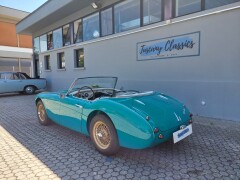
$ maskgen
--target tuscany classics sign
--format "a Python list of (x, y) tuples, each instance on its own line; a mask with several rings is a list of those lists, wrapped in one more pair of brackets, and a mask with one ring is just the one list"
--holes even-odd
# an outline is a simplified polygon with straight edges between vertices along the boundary
[(172, 37), (161, 39), (143, 42), (137, 43), (137, 60), (141, 61), (144, 60), (151, 60), (155, 59), (172, 58), (180, 57), (195, 56), (199, 56), (200, 54), (200, 32), (193, 32), (195, 33), (191, 33)]

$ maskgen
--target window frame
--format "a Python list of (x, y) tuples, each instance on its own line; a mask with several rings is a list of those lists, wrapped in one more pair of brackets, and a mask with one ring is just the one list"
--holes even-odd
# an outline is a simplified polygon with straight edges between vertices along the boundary
[(173, 5), (172, 9), (173, 7), (172, 12), (172, 18), (176, 18), (192, 14), (206, 10), (205, 9), (204, 7), (205, 3), (206, 2), (202, 2), (206, 0), (200, 0), (200, 10), (198, 11), (196, 11), (188, 13), (182, 15), (178, 15), (177, 17), (176, 12), (176, 3), (177, 5), (176, 1), (178, 0), (172, 0), (172, 7)]
[[(85, 67), (85, 61), (84, 48), (82, 47), (83, 48), (74, 49), (74, 68), (77, 69), (84, 69)], [(78, 61), (79, 63), (79, 59), (76, 58), (78, 58), (77, 53), (78, 51), (82, 50), (83, 52), (83, 57), (84, 55), (83, 60), (83, 66), (82, 67), (80, 66), (79, 65)]]
[[(64, 52), (60, 52), (58, 53), (57, 54), (57, 64), (58, 70), (65, 70), (66, 69), (66, 65), (65, 54)], [(64, 63), (65, 63), (64, 67), (62, 66), (63, 60), (61, 55), (63, 54), (64, 59)]]
[[(62, 26), (62, 37), (63, 47), (64, 47), (74, 44), (74, 22), (71, 22)], [(64, 32), (64, 27), (66, 26), (69, 25), (69, 28), (68, 33), (70, 29), (71, 32), (70, 37), (70, 44), (66, 45), (65, 46)]]
[[(53, 38), (53, 31), (55, 30), (51, 31), (50, 31), (46, 33), (47, 39), (47, 51), (52, 50), (54, 49)], [(49, 37), (51, 33), (52, 39), (52, 40), (51, 43), (50, 40), (49, 40), (50, 38)], [(50, 46), (48, 44), (50, 41), (51, 44), (52, 42), (51, 47), (50, 49)]]
[(45, 55), (44, 58), (44, 67), (45, 71), (51, 71), (50, 57), (50, 55)]
[[(47, 33), (45, 33), (39, 36), (40, 47), (40, 51), (41, 53), (44, 52), (48, 51), (48, 47), (47, 43), (48, 43), (47, 37)], [(41, 45), (41, 37), (42, 37), (45, 36), (46, 38), (46, 42), (45, 46), (46, 44), (46, 49), (44, 50), (42, 50)]]
[[(115, 34), (114, 31), (114, 9), (113, 5), (109, 6), (108, 6), (103, 9), (102, 8), (99, 12), (100, 24), (100, 33), (101, 31), (100, 37), (104, 37), (109, 36)], [(113, 10), (111, 11), (112, 15), (112, 33), (111, 34), (103, 35), (102, 30), (102, 12), (106, 11), (107, 10), (109, 9)]]
[[(33, 40), (33, 51), (35, 54), (39, 54), (41, 52), (40, 43), (40, 36), (36, 36), (38, 37), (34, 37)], [(35, 50), (35, 39), (38, 39), (38, 51)]]
[[(114, 29), (113, 34), (115, 34), (122, 33), (128, 31), (132, 31), (130, 30), (136, 29), (142, 27), (143, 27), (143, 19), (142, 21), (143, 17), (142, 19), (143, 15), (143, 10), (142, 8), (143, 0), (140, 0), (139, 5), (139, 18), (140, 22), (139, 23), (139, 27), (135, 27), (129, 28), (123, 31), (120, 31), (116, 32), (116, 28), (115, 23), (116, 23), (115, 18), (115, 10), (116, 6), (120, 5), (121, 4), (125, 4), (123, 3), (128, 1), (128, 0), (123, 0), (125, 1), (121, 1), (116, 3), (112, 5), (113, 9), (113, 27), (114, 25), (113, 31)], [(131, 0), (129, 0), (130, 1), (135, 2), (137, 1)]]
[[(73, 21), (72, 20), (73, 26), (73, 44), (75, 44), (83, 42), (83, 22), (83, 18), (79, 18), (77, 19)], [(82, 24), (81, 26), (81, 30), (82, 34), (81, 32), (82, 38), (82, 40), (80, 42), (76, 42), (76, 40), (74, 36), (75, 34), (74, 35), (75, 22), (77, 21), (80, 20)], [(77, 32), (78, 34), (79, 29), (78, 27)]]
[(161, 17), (160, 21), (152, 22), (153, 23), (144, 24), (144, 0), (141, 0), (140, 9), (140, 17), (141, 15), (140, 24), (141, 26), (139, 27), (144, 27), (150, 25), (164, 21), (164, 17), (165, 7), (164, 9), (165, 5), (165, 0), (161, 0)]
[[(52, 39), (53, 46), (52, 44), (53, 48), (50, 50), (54, 49), (58, 49), (64, 47), (63, 44), (63, 26), (61, 26), (57, 28), (52, 31), (52, 35), (53, 41)], [(61, 38), (62, 44), (61, 42), (61, 47), (55, 47), (54, 38), (54, 32), (58, 30), (62, 31), (61, 32)]]
[[(100, 12), (102, 11), (99, 10), (97, 11), (96, 11), (81, 18), (80, 18), (82, 21), (82, 42), (84, 42), (94, 40), (102, 37), (101, 34), (101, 21)], [(84, 40), (84, 18), (87, 18), (94, 15), (94, 14), (98, 14), (99, 29), (99, 37), (94, 38), (89, 40)]]

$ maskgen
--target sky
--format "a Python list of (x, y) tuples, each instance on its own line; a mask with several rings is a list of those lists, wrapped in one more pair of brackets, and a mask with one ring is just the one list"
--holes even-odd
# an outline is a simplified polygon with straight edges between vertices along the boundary
[(28, 12), (32, 12), (39, 7), (48, 0), (0, 0), (0, 5), (3, 6), (12, 8)]

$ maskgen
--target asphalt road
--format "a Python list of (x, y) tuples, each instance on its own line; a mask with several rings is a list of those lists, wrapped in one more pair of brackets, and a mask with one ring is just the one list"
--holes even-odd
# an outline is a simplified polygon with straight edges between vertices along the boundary
[(0, 179), (68, 179), (172, 179), (229, 179), (240, 180), (240, 122), (217, 120), (206, 118), (194, 117), (193, 134), (186, 139), (174, 145), (170, 142), (164, 143), (156, 147), (143, 150), (132, 150), (122, 148), (118, 154), (112, 157), (107, 157), (100, 154), (95, 150), (89, 138), (73, 131), (67, 129), (55, 124), (46, 127), (42, 126), (38, 123), (34, 101), (34, 96), (12, 95), (0, 95)]

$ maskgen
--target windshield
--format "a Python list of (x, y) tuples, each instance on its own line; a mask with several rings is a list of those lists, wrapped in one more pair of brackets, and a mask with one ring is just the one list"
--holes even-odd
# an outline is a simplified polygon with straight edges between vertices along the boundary
[(116, 85), (117, 81), (117, 77), (89, 77), (85, 78), (80, 78), (76, 79), (70, 87), (68, 91), (68, 94), (79, 89), (80, 88), (87, 86), (93, 89), (100, 88), (109, 88), (114, 89)]

